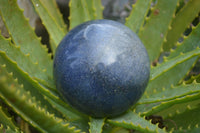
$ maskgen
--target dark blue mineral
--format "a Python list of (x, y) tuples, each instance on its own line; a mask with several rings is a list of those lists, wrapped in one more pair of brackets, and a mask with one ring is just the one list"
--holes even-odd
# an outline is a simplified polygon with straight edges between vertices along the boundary
[(94, 20), (81, 24), (70, 31), (63, 39), (57, 48), (54, 60), (54, 78), (57, 89), (66, 101), (72, 106), (78, 110), (93, 117), (112, 117), (120, 114), (124, 112), (137, 102), (144, 92), (148, 82), (150, 73), (150, 64), (147, 52), (144, 46), (136, 34), (124, 25), (114, 21), (108, 20)]

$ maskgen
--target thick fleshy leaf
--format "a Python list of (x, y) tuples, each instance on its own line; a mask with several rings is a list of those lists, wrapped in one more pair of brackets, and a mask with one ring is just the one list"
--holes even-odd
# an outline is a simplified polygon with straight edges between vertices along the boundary
[[(192, 33), (186, 38), (184, 40), (181, 44), (179, 44), (177, 48), (171, 52), (170, 56), (165, 58), (164, 62), (156, 67), (152, 68), (151, 71), (151, 75), (152, 75), (148, 86), (146, 90), (146, 96), (158, 92), (164, 88), (166, 89), (171, 87), (171, 85), (175, 85), (179, 83), (181, 79), (183, 79), (195, 62), (197, 60), (198, 56), (190, 58), (184, 61), (183, 59), (180, 63), (180, 60), (176, 62), (175, 60), (179, 58), (182, 58), (186, 53), (195, 49), (200, 46), (200, 37), (199, 39), (200, 33), (200, 24), (196, 27), (194, 27)], [(168, 69), (162, 69), (162, 70), (159, 68), (162, 66), (167, 68), (168, 66), (169, 68), (169, 62), (173, 62), (173, 60), (175, 61), (174, 64), (174, 66)], [(161, 70), (158, 77), (158, 74), (155, 78), (153, 75), (159, 71), (160, 69)], [(179, 70), (178, 72), (177, 74), (177, 70)], [(166, 82), (161, 82), (164, 81)]]
[(200, 99), (195, 99), (197, 100), (194, 100), (186, 102), (179, 103), (175, 104), (168, 108), (161, 110), (161, 111), (156, 113), (155, 115), (162, 116), (163, 119), (166, 119), (173, 116), (174, 115), (176, 115), (178, 113), (182, 113), (189, 109), (193, 109), (199, 106), (200, 100)]
[(93, 7), (92, 7), (94, 10), (94, 18), (97, 19), (102, 19), (103, 17), (103, 10), (104, 8), (101, 3), (101, 0), (92, 0)]
[[(171, 100), (170, 101), (160, 102), (152, 104), (143, 105), (143, 103), (140, 107), (140, 105), (136, 106), (136, 111), (138, 112), (142, 112), (142, 115), (146, 115), (147, 116), (152, 115), (167, 109), (177, 104), (185, 103), (187, 102), (191, 102), (199, 99), (200, 95), (200, 93), (196, 93), (196, 94), (189, 95), (182, 97)], [(147, 105), (152, 107), (146, 110), (145, 111), (143, 107), (146, 106), (148, 106)], [(154, 106), (151, 106), (152, 105)]]
[(89, 123), (90, 127), (89, 132), (92, 133), (101, 133), (102, 131), (102, 130), (104, 124), (104, 120), (106, 119), (100, 119), (90, 118), (90, 122)]
[(8, 126), (3, 126), (1, 123), (0, 125), (0, 133), (22, 133), (18, 130), (13, 130)]
[[(5, 54), (0, 51), (0, 64), (4, 66), (4, 64), (8, 72), (12, 72), (14, 76), (14, 77), (18, 79), (20, 84), (23, 84), (26, 90), (31, 92), (31, 94), (37, 98), (37, 100), (41, 101), (42, 104), (40, 105), (44, 106), (47, 105), (49, 111), (50, 111), (52, 110), (52, 106), (56, 106), (57, 108), (56, 109), (56, 110), (63, 111), (63, 108), (60, 109), (59, 106), (57, 106), (55, 105), (57, 104), (61, 106), (62, 108), (63, 106), (67, 113), (69, 110), (73, 115), (73, 112), (75, 116), (76, 112), (79, 117), (80, 114), (78, 113), (68, 105), (60, 99), (57, 94), (45, 88), (39, 84), (40, 83), (30, 77), (27, 73), (22, 70), (17, 66), (16, 62), (11, 61)], [(47, 102), (48, 100), (50, 101), (50, 100), (54, 101), (56, 104), (53, 103), (54, 102)], [(73, 116), (67, 117), (67, 116), (65, 117), (69, 118), (73, 117)], [(44, 98), (48, 99), (47, 101), (45, 100), (44, 99)], [(49, 105), (50, 104), (52, 105)]]
[(145, 19), (150, 8), (150, 7), (152, 0), (139, 0), (133, 5), (132, 9), (133, 8), (131, 12), (131, 13), (127, 19), (126, 17), (126, 21), (125, 25), (135, 32), (137, 33), (141, 27), (142, 26), (143, 26)]
[(171, 25), (171, 29), (169, 30), (166, 38), (166, 42), (164, 42), (163, 47), (165, 51), (168, 51), (176, 45), (176, 43), (183, 33), (187, 27), (188, 26), (189, 26), (193, 19), (197, 16), (200, 11), (200, 1), (198, 0), (190, 0), (176, 15), (173, 20)]
[(80, 0), (82, 1), (76, 0), (70, 0), (69, 6), (70, 8), (70, 18), (69, 16), (70, 24), (70, 30), (76, 26), (84, 22), (91, 20), (90, 15), (92, 14), (88, 11), (92, 11), (87, 9), (87, 4), (86, 0)]
[[(38, 4), (42, 4), (41, 6), (43, 6), (46, 10), (47, 12), (45, 13), (47, 13), (51, 16), (53, 21), (58, 24), (59, 28), (63, 29), (63, 30), (66, 34), (67, 30), (67, 26), (64, 22), (63, 16), (62, 15), (59, 10), (59, 9), (55, 0), (49, 0), (51, 1), (47, 0), (39, 0), (40, 3), (37, 3), (37, 5), (34, 6), (37, 7), (41, 5)], [(35, 2), (37, 2), (36, 0)]]
[(47, 71), (44, 71), (40, 68), (38, 63), (33, 63), (33, 61), (31, 60), (29, 55), (24, 55), (26, 54), (22, 53), (21, 48), (16, 46), (11, 43), (11, 39), (6, 39), (2, 36), (0, 34), (0, 51), (5, 52), (5, 53), (11, 60), (15, 61), (22, 70), (26, 72), (32, 77), (37, 79), (42, 83), (50, 88), (55, 89), (55, 87), (53, 79), (52, 74), (47, 73)]
[[(60, 25), (58, 21), (55, 20), (59, 19), (61, 18), (56, 18), (61, 15), (58, 14), (60, 13), (56, 12), (56, 13), (52, 11), (49, 11), (54, 9), (49, 8), (50, 4), (45, 4), (50, 2), (46, 1), (47, 0), (31, 0), (34, 6), (36, 11), (40, 17), (49, 34), (51, 39), (54, 42), (50, 44), (57, 45), (55, 46), (51, 46), (53, 53), (55, 52), (55, 49), (65, 35), (66, 33), (66, 29), (61, 25)], [(55, 8), (56, 8), (54, 4), (51, 4), (51, 8), (53, 6)], [(53, 15), (55, 15), (57, 14), (57, 17), (55, 16)]]
[[(191, 131), (192, 129), (195, 130), (197, 128), (199, 128), (200, 122), (200, 113), (199, 109), (200, 111), (200, 106), (197, 107), (193, 109), (188, 108), (186, 111), (180, 113), (178, 112), (172, 116), (167, 118), (166, 117), (165, 125), (170, 129), (174, 128), (175, 133), (176, 131), (177, 130), (182, 130), (183, 132), (186, 131)], [(171, 121), (167, 121), (167, 119), (171, 120)], [(171, 122), (172, 120), (174, 122)]]
[(193, 126), (192, 129), (189, 125), (188, 127), (183, 129), (181, 126), (179, 129), (174, 129), (174, 128), (169, 132), (178, 133), (184, 133), (182, 132), (191, 133), (199, 133), (200, 131), (200, 129), (199, 124), (196, 124), (194, 128)]
[[(142, 97), (148, 97), (152, 94), (156, 92), (158, 92), (162, 90), (162, 88), (170, 88), (172, 84), (178, 84), (178, 83), (184, 76), (190, 67), (192, 67), (192, 63), (195, 62), (193, 60), (194, 58), (196, 59), (200, 54), (200, 50), (198, 47), (197, 49), (190, 52), (188, 52), (184, 54), (180, 54), (180, 55), (176, 57), (166, 61), (156, 67), (152, 68), (151, 71), (151, 76), (150, 81), (147, 88), (144, 96)], [(192, 59), (192, 61), (194, 62), (191, 62)], [(178, 73), (177, 71), (178, 69)], [(172, 75), (174, 76), (171, 76)]]
[(45, 46), (41, 44), (39, 39), (36, 35), (34, 31), (30, 26), (28, 20), (24, 17), (23, 12), (18, 6), (17, 4), (17, 0), (10, 0), (12, 1), (6, 0), (0, 0), (0, 13), (7, 28), (11, 36), (13, 42), (18, 46), (20, 46), (21, 50), (25, 55), (29, 55), (31, 60), (35, 63), (38, 63), (42, 70), (48, 71), (46, 72), (51, 75), (52, 73), (52, 64), (51, 55), (48, 55), (47, 51), (48, 51), (46, 47)]
[(139, 100), (138, 104), (151, 103), (165, 101), (172, 100), (179, 97), (185, 97), (183, 96), (194, 94), (198, 92), (200, 93), (200, 84), (194, 83), (193, 84), (185, 85), (184, 84), (176, 87), (172, 87), (168, 89), (164, 89), (160, 92), (153, 94), (151, 94), (151, 96), (147, 98), (143, 98)]
[(116, 118), (106, 120), (110, 123), (114, 125), (130, 129), (133, 129), (141, 132), (150, 133), (162, 133), (166, 132), (163, 128), (163, 130), (157, 127), (157, 125), (151, 124), (151, 122), (144, 119), (146, 118), (142, 117), (139, 117), (141, 116), (135, 113), (136, 112), (128, 111), (127, 113), (123, 115)]
[(19, 83), (19, 84), (23, 84), (24, 87), (26, 91), (28, 91), (33, 95), (34, 95), (37, 100), (41, 101), (41, 105), (46, 106), (47, 108), (52, 106), (48, 104), (44, 99), (43, 95), (38, 91), (37, 91), (35, 83), (31, 81), (31, 79), (29, 75), (18, 68), (16, 63), (11, 61), (7, 58), (6, 57), (5, 53), (0, 52), (0, 69), (2, 70), (1, 75), (4, 72), (8, 71), (12, 77), (13, 76)]
[(69, 123), (65, 122), (61, 119), (54, 116), (54, 114), (51, 114), (39, 105), (31, 95), (29, 92), (23, 92), (25, 91), (23, 85), (19, 85), (15, 79), (11, 78), (12, 75), (7, 74), (6, 76), (5, 72), (3, 76), (1, 75), (0, 85), (1, 89), (0, 92), (0, 96), (4, 101), (6, 103), (20, 116), (30, 124), (39, 130), (43, 132), (80, 132), (80, 130), (76, 130), (75, 127), (70, 127)]
[(178, 0), (159, 0), (156, 5), (153, 9), (143, 28), (141, 28), (139, 32), (139, 36), (146, 48), (150, 57), (150, 61), (153, 61), (158, 58), (159, 55), (162, 50), (162, 45), (165, 40), (169, 27), (169, 26), (174, 15)]
[(183, 42), (182, 43), (178, 43), (177, 47), (176, 49), (171, 51), (170, 55), (166, 58), (168, 60), (173, 58), (179, 55), (179, 54), (188, 52), (192, 50), (196, 49), (196, 47), (200, 47), (200, 37), (199, 39), (200, 33), (200, 24), (196, 25), (198, 26), (192, 28), (192, 31), (189, 36), (185, 37)]
[(18, 126), (17, 128), (13, 122), (12, 118), (8, 116), (8, 112), (6, 110), (2, 110), (4, 109), (0, 106), (0, 124), (4, 125), (6, 127), (7, 126), (11, 128), (13, 130), (18, 129)]

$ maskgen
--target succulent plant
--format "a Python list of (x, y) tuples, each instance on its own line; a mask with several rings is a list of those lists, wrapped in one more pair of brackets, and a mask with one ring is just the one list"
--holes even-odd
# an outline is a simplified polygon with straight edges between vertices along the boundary
[(78, 25), (90, 20), (103, 19), (102, 13), (103, 9), (100, 0), (71, 0), (69, 4), (70, 10), (69, 24), (67, 28), (54, 0), (49, 1), (45, 0), (31, 0), (35, 10), (48, 32), (51, 52), (49, 54), (46, 45), (41, 44), (41, 39), (36, 36), (34, 29), (30, 27), (29, 22), (24, 16), (22, 9), (19, 8), (16, 0), (0, 0), (0, 14), (10, 37), (0, 35), (0, 132), (70, 132), (111, 133), (118, 132), (122, 133), (135, 132), (156, 132), (160, 133), (165, 132), (200, 132), (200, 84), (199, 86), (200, 78), (199, 73), (192, 73), (194, 68), (199, 70), (199, 59), (200, 51), (199, 47), (200, 43), (200, 29), (199, 22), (200, 0), (138, 0), (133, 6), (131, 13), (126, 20), (125, 25), (138, 35), (146, 48), (149, 55), (151, 64), (150, 79), (149, 83), (144, 94), (136, 104), (123, 114), (116, 117), (96, 119), (88, 115), (83, 114), (70, 106), (60, 97), (53, 79), (53, 60), (56, 48), (65, 35), (72, 29)]

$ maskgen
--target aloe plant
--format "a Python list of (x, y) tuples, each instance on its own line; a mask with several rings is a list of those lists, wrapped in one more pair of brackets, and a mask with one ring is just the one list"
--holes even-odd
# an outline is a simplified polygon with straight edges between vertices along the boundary
[[(60, 98), (53, 81), (52, 70), (52, 56), (59, 43), (68, 31), (77, 25), (89, 20), (98, 19), (103, 19), (102, 13), (103, 9), (100, 0), (71, 0), (69, 4), (70, 9), (69, 26), (65, 24), (61, 14), (57, 8), (56, 1), (38, 0), (31, 0), (35, 10), (40, 17), (50, 36), (50, 44), (52, 53), (48, 53), (46, 46), (41, 44), (41, 39), (36, 36), (34, 29), (30, 27), (28, 20), (24, 17), (22, 9), (19, 8), (16, 0), (0, 0), (0, 14), (9, 33), (9, 39), (0, 34), (0, 132), (31, 132), (33, 129), (39, 132), (68, 132), (111, 133), (120, 132), (118, 133), (141, 132), (156, 132), (160, 133), (165, 132), (200, 132), (200, 75), (191, 76), (190, 72), (198, 62), (200, 53), (200, 25), (198, 24), (191, 26), (194, 19), (197, 17), (200, 10), (200, 0), (189, 0), (187, 3), (182, 0), (137, 0), (129, 16), (124, 24), (137, 33), (146, 47), (152, 63), (150, 80), (145, 93), (136, 105), (130, 109), (123, 115), (113, 118), (96, 119), (76, 111)], [(185, 30), (191, 27), (192, 32), (185, 36)], [(178, 39), (183, 37), (183, 42)], [(16, 118), (21, 118), (17, 122)], [(169, 55), (165, 56), (167, 52)]]

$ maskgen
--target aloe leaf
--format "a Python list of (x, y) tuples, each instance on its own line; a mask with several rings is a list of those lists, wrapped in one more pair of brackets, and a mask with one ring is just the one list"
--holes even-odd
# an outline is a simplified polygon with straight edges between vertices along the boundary
[(191, 84), (193, 81), (197, 81), (199, 84), (200, 80), (200, 74), (196, 75), (192, 75), (188, 80), (184, 81), (186, 84)]
[[(132, 131), (129, 129), (125, 129), (125, 128), (112, 125), (113, 124), (106, 123), (104, 127), (103, 128), (103, 132), (101, 133), (129, 133)], [(137, 133), (136, 130), (135, 132)]]
[(101, 133), (102, 131), (102, 130), (104, 123), (105, 119), (98, 119), (92, 118), (90, 117), (89, 127), (90, 126), (89, 132), (92, 133)]
[(126, 128), (131, 129), (133, 129), (141, 132), (150, 133), (163, 133), (166, 131), (164, 130), (163, 130), (157, 127), (157, 125), (155, 125), (151, 124), (151, 122), (144, 119), (146, 118), (142, 117), (139, 117), (141, 116), (136, 113), (131, 111), (128, 111), (127, 113), (123, 115), (112, 119), (109, 119), (106, 121), (112, 124), (117, 126)]
[(23, 133), (18, 130), (13, 130), (8, 126), (6, 126), (6, 129), (1, 123), (0, 126), (0, 133)]
[[(0, 63), (6, 66), (8, 72), (13, 72), (14, 77), (17, 77), (20, 83), (27, 87), (24, 88), (31, 92), (38, 100), (45, 103), (45, 105), (48, 105), (47, 108), (50, 104), (44, 100), (44, 95), (45, 97), (45, 98), (53, 100), (56, 103), (62, 106), (66, 109), (66, 112), (69, 111), (72, 113), (76, 112), (75, 110), (70, 107), (57, 96), (56, 94), (40, 85), (39, 82), (38, 82), (30, 77), (27, 73), (22, 70), (17, 66), (16, 62), (11, 61), (5, 54), (0, 51)], [(63, 110), (63, 107), (62, 109), (58, 108), (55, 109), (59, 110)], [(52, 108), (48, 108), (48, 109), (52, 110)], [(55, 106), (56, 105), (52, 105), (49, 107), (53, 106)], [(77, 115), (81, 115), (79, 114), (77, 113)]]
[[(171, 129), (174, 128), (174, 132), (175, 131), (178, 129), (182, 129), (182, 131), (187, 130), (185, 131), (189, 130), (190, 131), (192, 129), (198, 128), (198, 125), (200, 125), (200, 113), (199, 109), (200, 111), (200, 106), (197, 107), (193, 109), (188, 108), (187, 110), (181, 113), (178, 112), (174, 115), (165, 119), (167, 120), (167, 119), (171, 120), (171, 121), (166, 121), (165, 122), (166, 126)], [(173, 123), (171, 122), (172, 121), (173, 121)]]
[(66, 105), (64, 105), (61, 103), (59, 104), (50, 98), (45, 97), (46, 100), (56, 109), (63, 114), (66, 119), (71, 121), (80, 120), (84, 118), (86, 118), (86, 116), (82, 115), (84, 117), (80, 117), (79, 115), (76, 115), (80, 113), (75, 110), (70, 110), (66, 109)]
[(196, 25), (198, 26), (192, 28), (192, 31), (189, 36), (185, 36), (184, 39), (185, 40), (181, 43), (177, 43), (177, 47), (174, 51), (173, 49), (170, 54), (166, 59), (168, 59), (168, 60), (173, 58), (177, 56), (181, 53), (185, 53), (195, 49), (195, 48), (200, 46), (200, 38), (199, 40), (200, 32), (200, 24)]
[(89, 15), (90, 20), (98, 19), (102, 19), (103, 13), (102, 14), (103, 10), (103, 6), (101, 4), (101, 0), (86, 0), (87, 6), (87, 8)]
[(152, 0), (139, 0), (132, 6), (132, 10), (128, 18), (126, 18), (126, 22), (125, 25), (135, 32), (138, 33), (139, 30), (144, 23), (146, 17), (151, 5)]
[(50, 88), (56, 89), (55, 88), (55, 86), (53, 80), (52, 74), (50, 74), (45, 71), (41, 70), (38, 63), (33, 63), (29, 55), (23, 55), (25, 54), (21, 52), (21, 48), (16, 46), (11, 43), (11, 39), (6, 39), (2, 36), (0, 34), (0, 51), (1, 51), (5, 52), (8, 57), (12, 60), (16, 62), (17, 62), (18, 66), (26, 72), (28, 72), (30, 76), (35, 78), (40, 79), (40, 81), (46, 85)]
[(160, 92), (153, 94), (151, 94), (151, 97), (145, 98), (140, 99), (138, 103), (139, 104), (158, 102), (171, 100), (179, 97), (183, 97), (187, 95), (190, 95), (195, 93), (200, 92), (200, 84), (198, 84), (194, 82), (193, 84), (185, 85), (185, 84), (177, 86), (178, 87), (172, 87), (168, 89), (164, 89)]
[(134, 108), (136, 113), (143, 113), (148, 111), (152, 109), (152, 108), (157, 106), (160, 105), (160, 102), (155, 103), (143, 104), (136, 104)]
[[(51, 39), (54, 43), (50, 43), (55, 45), (57, 46), (51, 46), (53, 53), (55, 52), (55, 49), (65, 35), (66, 33), (66, 29), (61, 26), (57, 20), (56, 22), (56, 17), (52, 15), (54, 15), (57, 14), (57, 17), (60, 15), (58, 15), (60, 13), (56, 12), (58, 13), (53, 13), (53, 11), (49, 11), (54, 9), (49, 8), (50, 4), (45, 5), (46, 1), (47, 3), (50, 1), (40, 0), (31, 0), (32, 4), (33, 2), (33, 6), (34, 6), (36, 11), (40, 17), (49, 34)], [(59, 20), (60, 18), (60, 17), (58, 18)], [(52, 3), (51, 6), (53, 5)], [(55, 4), (54, 7), (55, 9)]]
[(31, 99), (33, 99), (29, 92), (24, 93), (23, 87), (16, 83), (16, 81), (11, 79), (12, 78), (5, 78), (2, 80), (0, 80), (0, 85), (1, 89), (0, 92), (0, 96), (4, 101), (6, 103), (19, 115), (30, 124), (34, 127), (43, 132), (80, 132), (80, 130), (76, 130), (75, 127), (71, 127), (70, 128), (69, 123), (65, 122), (61, 119), (54, 116), (54, 114), (51, 114), (43, 108), (36, 102), (33, 101), (36, 101)]
[[(168, 88), (173, 84), (177, 84), (183, 77), (188, 70), (187, 66), (188, 67), (191, 68), (191, 64), (187, 65), (187, 63), (191, 63), (190, 60), (191, 59), (195, 58), (195, 59), (199, 56), (200, 52), (200, 50), (197, 46), (197, 49), (186, 53), (184, 54), (180, 54), (180, 55), (165, 62), (164, 62), (156, 67), (152, 68), (151, 71), (151, 76), (150, 81), (147, 88), (146, 89), (145, 95), (142, 96), (147, 97), (148, 97), (148, 95), (155, 93), (154, 90), (158, 92), (162, 90), (162, 88)], [(173, 75), (174, 75), (173, 77), (171, 76), (168, 79), (169, 75)], [(179, 71), (177, 74), (177, 70), (179, 70)], [(166, 82), (163, 82), (164, 81)]]
[(197, 100), (188, 101), (190, 102), (185, 102), (177, 104), (174, 104), (174, 105), (159, 112), (154, 115), (162, 116), (163, 119), (168, 119), (166, 118), (171, 117), (177, 114), (177, 113), (181, 113), (186, 111), (188, 109), (193, 109), (199, 106), (200, 100), (200, 99), (195, 99)]
[(177, 4), (177, 1), (179, 0), (167, 0), (169, 1), (163, 0), (159, 0), (156, 5), (151, 12), (151, 13), (143, 28), (140, 29), (139, 34), (138, 34), (145, 46), (150, 57), (150, 61), (153, 61), (158, 58), (159, 55), (162, 50), (162, 45), (165, 40), (169, 26), (171, 23), (171, 19), (173, 18)]
[(171, 25), (171, 29), (168, 32), (166, 39), (167, 40), (163, 45), (164, 50), (167, 51), (168, 51), (175, 46), (176, 43), (183, 33), (187, 27), (192, 21), (200, 11), (200, 1), (198, 0), (190, 0), (192, 1), (188, 1), (186, 5), (178, 12), (173, 20)]
[(2, 55), (0, 55), (0, 69), (2, 70), (1, 75), (3, 72), (7, 72), (7, 70), (10, 74), (10, 75), (12, 79), (12, 75), (19, 83), (20, 84), (22, 84), (26, 90), (27, 91), (31, 92), (30, 93), (36, 97), (36, 99), (41, 101), (41, 104), (48, 106), (45, 101), (42, 94), (40, 94), (38, 90), (37, 92), (33, 84), (35, 83), (29, 83), (31, 82), (27, 79), (29, 78), (31, 79), (28, 75), (27, 73), (23, 75), (20, 71), (15, 68), (16, 67), (14, 63), (6, 61), (5, 58), (2, 53), (1, 53)]
[(178, 133), (184, 133), (182, 132), (191, 133), (199, 133), (200, 131), (200, 129), (199, 124), (196, 124), (194, 128), (193, 126), (192, 129), (189, 125), (187, 128), (183, 128), (181, 127), (178, 129), (174, 128), (169, 132)]
[(37, 104), (39, 104), (46, 109), (51, 113), (56, 113), (56, 115), (61, 116), (61, 114), (60, 114), (54, 109), (53, 109), (51, 104), (46, 101), (44, 97), (35, 87), (34, 83), (30, 82), (31, 81), (27, 79), (29, 78), (26, 74), (22, 75), (24, 74), (20, 75), (22, 74), (17, 70), (14, 69), (17, 69), (10, 65), (9, 63), (4, 61), (2, 56), (0, 56), (0, 62), (3, 64), (0, 64), (0, 67), (1, 71), (2, 71), (0, 76), (6, 73), (6, 72), (9, 73), (7, 77), (8, 78), (14, 79), (12, 78), (14, 78), (16, 82), (18, 82), (20, 84), (24, 91), (24, 93), (28, 92), (31, 93), (32, 96), (34, 96), (34, 99), (31, 99), (35, 102), (37, 100), (41, 102)]
[[(21, 47), (21, 51), (26, 55), (30, 55), (30, 59), (35, 63), (38, 63), (42, 70), (46, 70), (50, 75), (52, 72), (52, 61), (50, 55), (48, 55), (47, 50), (44, 45), (41, 45), (40, 41), (34, 32), (34, 31), (30, 26), (28, 21), (24, 16), (22, 10), (18, 8), (17, 1), (15, 0), (10, 1), (6, 0), (0, 0), (0, 13), (7, 28), (12, 38), (12, 40), (16, 45)], [(23, 29), (23, 30), (21, 29), (22, 27)]]
[(82, 1), (76, 0), (70, 0), (69, 6), (70, 8), (70, 18), (69, 16), (70, 24), (70, 30), (76, 26), (86, 21), (91, 20), (89, 11), (88, 11), (86, 7), (87, 7), (87, 4), (85, 0), (80, 0)]
[(8, 112), (4, 112), (6, 111), (4, 110), (3, 109), (0, 105), (0, 123), (4, 125), (4, 126), (8, 126), (13, 130), (18, 129), (18, 126), (17, 128), (13, 122), (12, 118), (8, 116)]
[(95, 20), (95, 12), (94, 14), (95, 8), (93, 6), (93, 0), (92, 1), (90, 0), (85, 0), (87, 5), (88, 15), (89, 13), (89, 18), (93, 20), (94, 18)]
[(101, 0), (92, 0), (93, 7), (94, 11), (94, 19), (102, 19), (103, 17), (103, 10), (104, 8), (101, 3)]
[[(143, 110), (142, 112), (142, 115), (144, 115), (148, 116), (154, 114), (155, 114), (171, 107), (174, 105), (183, 103), (197, 100), (198, 98), (199, 100), (200, 94), (200, 93), (195, 93), (197, 94), (188, 95), (183, 97), (177, 98), (173, 100), (161, 102), (157, 103), (157, 105), (155, 104), (157, 106), (153, 106), (151, 109), (147, 110)], [(137, 107), (136, 105), (136, 109), (137, 111)], [(141, 112), (141, 109), (140, 110)]]
[[(196, 94), (190, 98), (192, 98), (190, 101), (190, 99), (186, 97), (181, 97), (184, 99), (178, 98), (176, 98), (175, 101), (171, 100), (163, 102), (161, 101), (160, 103), (160, 101), (156, 103), (140, 104), (136, 105), (135, 110), (136, 108), (136, 112), (138, 112), (142, 114), (142, 116), (148, 112), (150, 112), (153, 110), (151, 109), (156, 110), (154, 113), (150, 113), (147, 115), (152, 115), (161, 116), (164, 120), (166, 117), (170, 117), (178, 112), (183, 112), (188, 108), (194, 108), (198, 106), (200, 102), (200, 99), (197, 97), (200, 95)], [(156, 109), (157, 108), (159, 109)]]
[[(71, 28), (69, 29), (71, 29), (80, 24), (86, 21), (98, 19), (102, 19), (103, 17), (103, 6), (101, 4), (101, 0), (86, 0), (78, 2), (78, 0), (71, 0), (70, 7), (70, 17), (69, 17), (71, 21), (70, 25), (73, 25), (69, 27)], [(73, 9), (76, 8), (76, 10)], [(78, 7), (78, 11), (77, 9)]]
[[(163, 88), (170, 88), (172, 84), (175, 85), (179, 83), (181, 79), (183, 79), (188, 72), (189, 70), (195, 62), (197, 60), (198, 56), (194, 57), (193, 57), (184, 62), (184, 60), (182, 63), (180, 62), (175, 63), (174, 68), (171, 68), (167, 70), (165, 68), (165, 70), (163, 69), (159, 76), (153, 79), (151, 77), (150, 82), (147, 88), (147, 92), (145, 93), (149, 94), (153, 92), (154, 90), (158, 92)], [(152, 68), (151, 74), (155, 73), (154, 72), (154, 70), (159, 70), (161, 65), (163, 65), (166, 67), (168, 67), (168, 63), (166, 63), (171, 61), (169, 60), (175, 60), (175, 57), (181, 57), (181, 54), (184, 54), (195, 49), (200, 45), (200, 41), (199, 37), (200, 33), (200, 25), (194, 27), (192, 33), (187, 37), (186, 37), (182, 43), (178, 45), (176, 49), (171, 52), (170, 56), (165, 58), (164, 62), (156, 67)], [(169, 76), (171, 77), (167, 79), (166, 81), (166, 78), (169, 77)], [(177, 71), (177, 70), (179, 70), (178, 74)], [(174, 75), (172, 76), (169, 75)], [(166, 82), (161, 82), (164, 81)]]
[[(55, 21), (56, 24), (58, 24), (59, 28), (63, 30), (65, 33), (66, 35), (67, 31), (67, 26), (64, 22), (63, 16), (62, 15), (59, 10), (59, 9), (55, 0), (49, 0), (51, 1), (47, 0), (39, 0), (38, 2), (41, 2), (36, 4), (38, 5), (35, 5), (35, 7), (36, 7), (40, 6), (39, 4), (42, 4), (40, 5), (42, 6), (47, 10), (46, 14), (47, 13), (51, 16), (53, 21)], [(36, 1), (34, 3), (38, 1), (34, 0)]]

